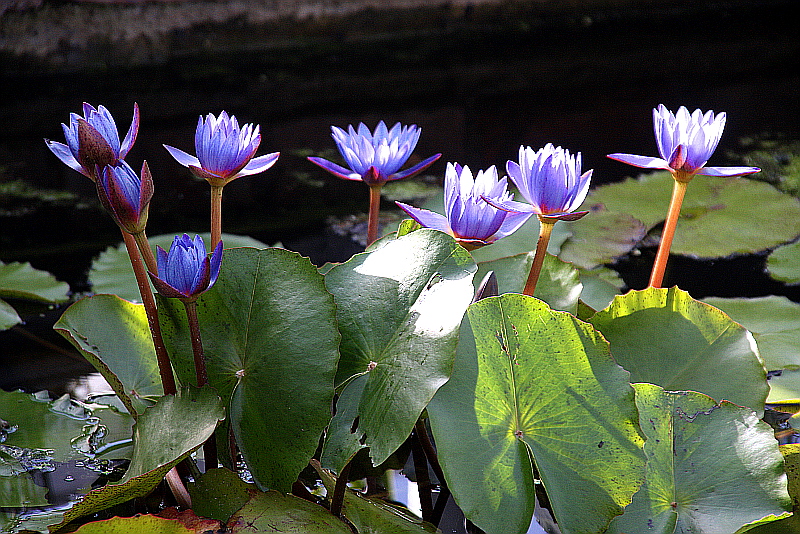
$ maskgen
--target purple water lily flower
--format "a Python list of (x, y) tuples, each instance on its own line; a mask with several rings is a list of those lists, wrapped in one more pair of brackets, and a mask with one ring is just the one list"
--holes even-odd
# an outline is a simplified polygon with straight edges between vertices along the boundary
[(714, 152), (722, 135), (727, 115), (723, 112), (716, 115), (710, 110), (704, 113), (698, 108), (690, 114), (687, 108), (682, 105), (675, 115), (660, 103), (657, 108), (653, 109), (654, 130), (660, 158), (621, 153), (609, 154), (609, 158), (642, 168), (667, 170), (672, 173), (676, 180), (689, 182), (695, 174), (726, 177), (749, 174), (761, 171), (755, 167), (708, 167), (704, 166)]
[(178, 298), (186, 302), (192, 302), (201, 294), (213, 286), (219, 276), (223, 250), (222, 241), (216, 246), (210, 258), (208, 257), (203, 239), (198, 235), (192, 240), (187, 233), (182, 236), (176, 236), (168, 252), (157, 245), (157, 263), (159, 275), (149, 274), (152, 281), (158, 292), (162, 295), (169, 298)]
[(139, 126), (139, 112), (138, 105), (134, 104), (133, 120), (124, 139), (121, 143), (116, 124), (110, 112), (102, 105), (96, 109), (88, 103), (83, 103), (84, 118), (71, 112), (69, 126), (62, 123), (66, 144), (45, 139), (47, 146), (60, 160), (73, 169), (94, 180), (95, 166), (117, 165), (126, 156), (136, 140)]
[(248, 123), (240, 127), (236, 118), (222, 110), (218, 118), (209, 113), (204, 120), (200, 115), (195, 136), (196, 157), (174, 147), (163, 145), (181, 165), (188, 167), (197, 176), (208, 181), (213, 186), (222, 186), (239, 177), (261, 173), (273, 166), (280, 154), (276, 152), (254, 158), (255, 153), (261, 143), (260, 127)]
[(146, 162), (142, 164), (141, 179), (130, 166), (124, 160), (120, 160), (116, 166), (106, 166), (102, 172), (98, 172), (98, 178), (96, 182), (99, 197), (103, 206), (111, 215), (120, 227), (131, 234), (136, 234), (145, 230), (148, 216), (149, 204), (153, 194), (153, 180)]
[(497, 167), (492, 166), (485, 170), (479, 170), (474, 178), (468, 166), (447, 163), (444, 186), (445, 215), (397, 202), (395, 203), (424, 227), (436, 229), (453, 236), (464, 247), (471, 250), (498, 240), (511, 234), (524, 224), (532, 213), (513, 213), (494, 207), (481, 198), (485, 196), (502, 201), (513, 200), (513, 194), (507, 191), (507, 178), (498, 179)]
[(418, 173), (434, 163), (442, 154), (437, 154), (403, 171), (399, 171), (416, 147), (421, 131), (416, 125), (403, 126), (398, 122), (389, 130), (384, 122), (380, 121), (373, 134), (363, 123), (359, 123), (357, 132), (350, 124), (347, 132), (335, 126), (331, 127), (333, 137), (341, 154), (349, 167), (348, 169), (322, 158), (309, 156), (310, 161), (338, 177), (350, 180), (362, 180), (369, 185), (381, 184), (387, 181), (405, 178)]
[(531, 147), (521, 146), (519, 150), (519, 162), (507, 161), (507, 171), (510, 178), (518, 188), (521, 194), (530, 204), (521, 203), (511, 200), (495, 199), (484, 194), (484, 199), (495, 207), (512, 212), (535, 213), (540, 219), (563, 220), (577, 220), (589, 212), (574, 212), (583, 202), (588, 192), (592, 170), (581, 173), (581, 153), (572, 156), (568, 150), (549, 144), (535, 152)]

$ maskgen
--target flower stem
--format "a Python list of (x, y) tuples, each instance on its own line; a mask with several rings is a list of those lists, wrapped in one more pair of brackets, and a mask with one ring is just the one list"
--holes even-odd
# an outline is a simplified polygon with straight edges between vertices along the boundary
[(336, 480), (333, 494), (331, 499), (330, 512), (337, 517), (341, 517), (344, 498), (346, 491), (349, 474), (351, 466), (349, 461), (341, 470)]
[(432, 512), (430, 522), (437, 526), (441, 520), (445, 505), (450, 495), (450, 492), (445, 480), (443, 471), (438, 460), (438, 455), (433, 444), (430, 439), (425, 421), (419, 418), (414, 430), (427, 460), (435, 474), (439, 482), (439, 494)]
[(418, 489), (421, 511), (423, 520), (431, 522), (433, 513), (432, 486), (429, 475), (427, 458), (422, 445), (418, 425), (411, 437), (411, 444), (414, 467)]
[[(196, 301), (183, 301), (187, 317), (189, 327), (196, 374), (197, 386), (201, 387), (207, 384), (207, 373), (203, 348), (197, 313)], [(206, 470), (217, 467), (218, 463), (215, 436), (213, 433), (210, 438), (204, 443), (203, 447)]]
[(217, 245), (221, 240), (222, 199), (223, 189), (224, 186), (212, 185), (211, 188), (211, 250), (215, 249)]
[(147, 270), (157, 276), (158, 274), (157, 262), (148, 241), (144, 229), (143, 231), (133, 235), (133, 236), (146, 266)]
[(122, 234), (134, 272), (146, 312), (156, 354), (164, 395), (174, 395), (177, 391), (169, 357), (162, 337), (156, 304), (144, 266), (134, 237), (123, 230)]
[(688, 182), (676, 180), (675, 179), (668, 214), (664, 226), (661, 239), (651, 274), (649, 286), (657, 288), (661, 287), (671, 246), (678, 220), (683, 199), (687, 188)]
[(524, 295), (533, 296), (535, 290), (546, 253), (552, 230), (556, 221), (545, 221), (540, 216), (540, 231), (535, 254), (523, 293)]
[(383, 183), (376, 184), (370, 185), (370, 198), (368, 222), (367, 245), (368, 246), (378, 239), (378, 228), (381, 194), (380, 194)]

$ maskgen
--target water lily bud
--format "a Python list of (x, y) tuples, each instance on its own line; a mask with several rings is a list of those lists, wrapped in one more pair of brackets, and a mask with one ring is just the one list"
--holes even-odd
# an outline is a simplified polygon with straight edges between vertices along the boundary
[(97, 171), (98, 179), (96, 183), (99, 197), (103, 206), (122, 229), (132, 234), (136, 234), (145, 230), (148, 216), (149, 204), (153, 194), (153, 180), (147, 162), (142, 163), (141, 179), (124, 160), (115, 165), (108, 165), (101, 171)]
[(178, 298), (185, 302), (191, 302), (195, 300), (204, 292), (213, 286), (216, 281), (220, 271), (223, 248), (221, 241), (215, 248), (210, 258), (207, 254), (203, 239), (197, 234), (193, 240), (187, 233), (182, 236), (176, 236), (168, 252), (157, 245), (157, 262), (159, 275), (148, 273), (157, 291), (162, 295), (169, 298)]

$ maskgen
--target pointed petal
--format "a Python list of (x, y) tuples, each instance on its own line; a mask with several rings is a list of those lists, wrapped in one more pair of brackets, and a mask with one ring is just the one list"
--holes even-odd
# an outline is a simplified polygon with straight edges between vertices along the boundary
[(657, 169), (669, 169), (669, 166), (666, 160), (659, 158), (644, 156), (629, 154), (616, 153), (607, 155), (608, 158), (612, 159), (638, 167), (642, 168)]
[(308, 160), (334, 175), (343, 179), (361, 181), (361, 175), (353, 172), (323, 158), (317, 157), (307, 157)]
[(217, 279), (220, 272), (222, 258), (223, 252), (223, 243), (224, 242), (220, 241), (215, 248), (211, 256), (210, 261), (210, 265), (211, 275), (209, 284), (208, 288), (212, 287), (215, 283)]
[(61, 161), (74, 170), (88, 176), (86, 172), (81, 165), (75, 158), (67, 145), (59, 142), (56, 142), (45, 139), (45, 141), (48, 147)]
[(159, 278), (151, 272), (148, 271), (151, 280), (158, 293), (165, 297), (170, 298), (183, 298), (188, 295), (185, 295), (165, 281)]
[(705, 167), (695, 172), (695, 174), (710, 176), (727, 177), (752, 174), (755, 173), (760, 172), (761, 168), (751, 167), (745, 167)]
[(481, 198), (491, 205), (501, 210), (513, 213), (536, 213), (536, 209), (532, 205), (511, 200), (493, 199), (482, 195)]
[(166, 150), (175, 158), (178, 163), (184, 166), (188, 167), (192, 165), (199, 167), (201, 166), (200, 162), (198, 158), (187, 153), (181, 150), (167, 145), (163, 145)]
[(260, 173), (272, 167), (277, 160), (280, 154), (279, 152), (273, 153), (258, 157), (251, 160), (238, 174), (241, 176), (251, 175)]
[(453, 235), (447, 218), (440, 214), (427, 210), (415, 207), (396, 201), (395, 203), (417, 222), (425, 227), (441, 231)]
[(432, 156), (408, 169), (399, 172), (392, 175), (388, 177), (388, 180), (395, 180), (405, 178), (411, 176), (420, 172), (425, 169), (431, 165), (441, 157), (441, 154), (436, 154)]
[(124, 159), (127, 154), (135, 142), (138, 132), (140, 120), (139, 117), (139, 108), (137, 103), (134, 103), (134, 113), (131, 125), (124, 139), (120, 148), (120, 159)]

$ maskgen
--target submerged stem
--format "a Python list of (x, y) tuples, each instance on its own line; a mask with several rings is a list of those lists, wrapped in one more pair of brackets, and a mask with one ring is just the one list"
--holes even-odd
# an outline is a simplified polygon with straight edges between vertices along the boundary
[(383, 183), (369, 185), (370, 191), (370, 198), (368, 222), (367, 245), (368, 246), (378, 239), (378, 228), (381, 194), (380, 194)]
[(667, 217), (664, 226), (661, 239), (652, 270), (650, 279), (649, 286), (657, 288), (661, 287), (669, 255), (672, 242), (680, 213), (682, 202), (687, 188), (688, 182), (674, 180), (673, 189)]
[(211, 250), (215, 249), (217, 245), (221, 240), (221, 228), (222, 206), (222, 202), (223, 186), (211, 185)]
[(538, 280), (545, 256), (552, 231), (556, 221), (547, 221), (540, 217), (540, 231), (535, 254), (523, 293), (524, 295), (533, 296)]
[(156, 354), (163, 391), (164, 395), (174, 395), (177, 391), (169, 356), (163, 341), (158, 317), (158, 313), (149, 280), (147, 276), (134, 236), (122, 230), (123, 237), (134, 272), (147, 316)]

